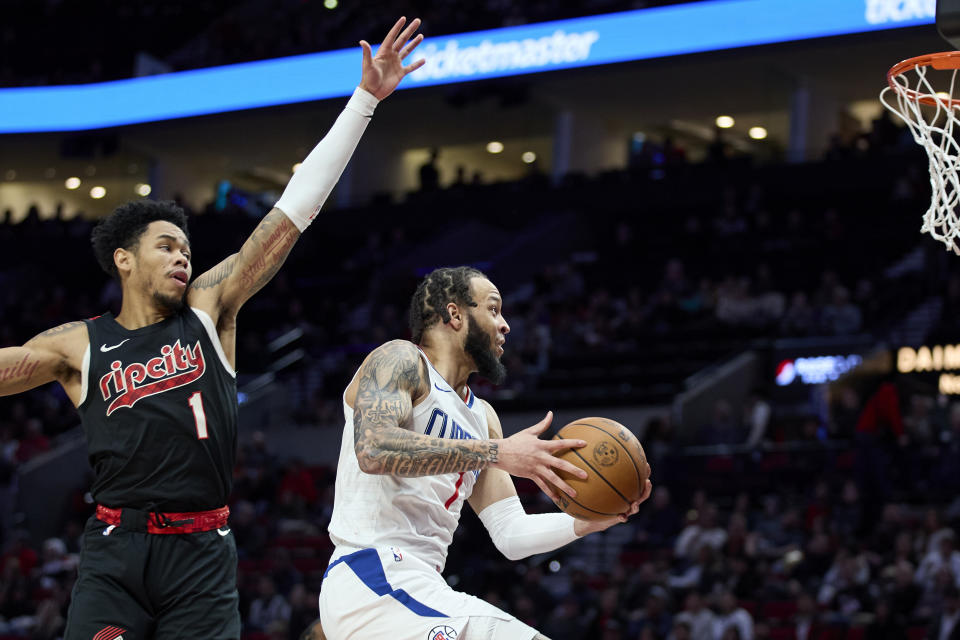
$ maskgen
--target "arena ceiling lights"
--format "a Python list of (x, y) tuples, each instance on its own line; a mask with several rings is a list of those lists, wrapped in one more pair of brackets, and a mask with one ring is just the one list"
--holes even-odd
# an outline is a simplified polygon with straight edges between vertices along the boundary
[[(935, 0), (805, 0), (801, 3), (782, 0), (708, 0), (700, 2), (446, 36), (428, 37), (415, 54), (429, 62), (401, 85), (401, 89), (644, 59), (934, 23)], [(359, 52), (349, 49), (87, 85), (0, 89), (0, 133), (85, 130), (340, 97), (351, 94), (357, 80)]]

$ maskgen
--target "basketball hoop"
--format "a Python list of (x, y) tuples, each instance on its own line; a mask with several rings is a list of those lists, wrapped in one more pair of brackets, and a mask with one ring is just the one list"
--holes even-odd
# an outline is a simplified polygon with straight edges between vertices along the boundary
[[(944, 244), (960, 256), (957, 241), (960, 236), (960, 219), (956, 211), (960, 201), (960, 143), (955, 136), (960, 135), (960, 99), (953, 98), (955, 89), (960, 90), (957, 81), (957, 73), (960, 68), (960, 50), (923, 55), (905, 60), (893, 66), (887, 74), (888, 87), (881, 92), (880, 101), (906, 123), (914, 139), (927, 152), (932, 192), (931, 204), (924, 215), (921, 230)], [(946, 72), (942, 74), (930, 73), (930, 69)], [(938, 80), (939, 88), (935, 88), (932, 80)], [(891, 101), (894, 93), (897, 101)]]

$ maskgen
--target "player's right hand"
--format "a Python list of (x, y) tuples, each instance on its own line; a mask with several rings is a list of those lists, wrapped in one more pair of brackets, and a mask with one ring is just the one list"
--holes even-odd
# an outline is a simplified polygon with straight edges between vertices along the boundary
[(574, 465), (554, 456), (559, 451), (586, 446), (586, 441), (577, 439), (544, 440), (537, 437), (551, 425), (553, 416), (552, 412), (548, 412), (544, 419), (538, 423), (507, 438), (496, 440), (499, 449), (498, 461), (490, 466), (506, 471), (513, 476), (529, 478), (546, 494), (553, 500), (558, 500), (557, 488), (571, 497), (576, 497), (576, 491), (565, 482), (555, 471), (561, 470), (581, 479), (587, 479), (587, 473)]

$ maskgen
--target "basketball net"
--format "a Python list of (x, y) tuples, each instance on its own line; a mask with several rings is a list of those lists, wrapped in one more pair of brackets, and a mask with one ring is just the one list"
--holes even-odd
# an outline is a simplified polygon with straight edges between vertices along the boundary
[[(960, 59), (960, 51), (909, 59), (896, 65), (887, 74), (889, 86), (881, 92), (880, 99), (884, 106), (901, 118), (907, 125), (916, 143), (922, 146), (927, 154), (932, 192), (931, 204), (923, 217), (922, 232), (945, 244), (947, 249), (960, 255), (957, 240), (960, 236), (960, 220), (956, 213), (960, 198), (960, 179), (957, 174), (960, 167), (960, 146), (956, 137), (960, 130), (957, 125), (960, 100), (953, 99)], [(945, 88), (935, 89), (930, 79), (936, 79), (938, 74), (927, 74), (932, 69), (949, 71), (949, 85), (943, 80)]]

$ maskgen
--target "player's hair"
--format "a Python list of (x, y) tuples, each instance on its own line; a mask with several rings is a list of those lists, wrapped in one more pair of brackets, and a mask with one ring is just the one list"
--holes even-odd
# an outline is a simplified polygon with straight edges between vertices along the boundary
[(150, 223), (157, 221), (167, 221), (179, 227), (189, 239), (187, 224), (187, 215), (181, 207), (172, 201), (137, 200), (129, 202), (118, 207), (108, 216), (99, 221), (91, 233), (91, 240), (96, 258), (102, 269), (115, 279), (119, 279), (119, 273), (114, 262), (113, 255), (117, 248), (135, 250), (142, 235)]
[(445, 306), (449, 303), (475, 307), (479, 305), (472, 299), (470, 292), (470, 280), (475, 277), (486, 278), (486, 275), (477, 269), (467, 266), (438, 268), (427, 275), (419, 284), (411, 300), (409, 316), (409, 326), (413, 343), (421, 343), (424, 331), (440, 321), (447, 323), (451, 318)]

